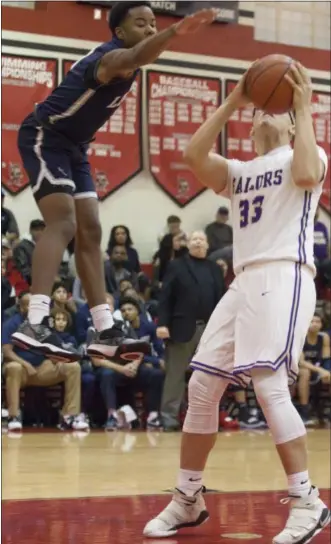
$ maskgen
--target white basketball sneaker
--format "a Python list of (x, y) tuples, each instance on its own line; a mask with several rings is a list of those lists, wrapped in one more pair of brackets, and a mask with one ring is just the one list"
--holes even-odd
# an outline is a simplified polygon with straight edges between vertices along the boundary
[(197, 491), (193, 497), (187, 496), (180, 490), (176, 489), (172, 500), (168, 506), (155, 518), (150, 521), (145, 527), (143, 532), (144, 536), (152, 538), (163, 538), (175, 535), (179, 529), (199, 526), (208, 520), (209, 516), (202, 493), (202, 488)]
[(307, 544), (327, 526), (330, 522), (330, 512), (328, 508), (319, 497), (319, 492), (317, 488), (312, 487), (307, 498), (292, 497), (281, 500), (282, 504), (291, 503), (291, 511), (284, 530), (273, 539), (273, 544)]

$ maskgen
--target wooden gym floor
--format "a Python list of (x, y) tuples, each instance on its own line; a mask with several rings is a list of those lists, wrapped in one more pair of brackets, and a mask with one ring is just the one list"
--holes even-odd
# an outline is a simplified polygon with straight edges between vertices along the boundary
[[(67, 434), (59, 432), (25, 433), (21, 436), (4, 434), (2, 440), (2, 490), (4, 502), (2, 512), (2, 544), (158, 544), (160, 540), (144, 539), (141, 532), (145, 523), (169, 502), (171, 488), (174, 486), (179, 456), (180, 434), (144, 433), (114, 433)], [(211, 516), (210, 521), (199, 529), (187, 531), (166, 540), (166, 544), (235, 544), (243, 540), (264, 544), (271, 543), (272, 537), (284, 526), (288, 509), (279, 502), (285, 495), (286, 481), (273, 447), (268, 431), (243, 432), (220, 433), (216, 447), (211, 456), (205, 476), (205, 484), (208, 490), (206, 500)], [(320, 487), (323, 499), (330, 505), (330, 432), (326, 430), (311, 430), (308, 435), (310, 458), (310, 471), (314, 484)], [(316, 544), (330, 544), (330, 533), (327, 529), (315, 539)]]

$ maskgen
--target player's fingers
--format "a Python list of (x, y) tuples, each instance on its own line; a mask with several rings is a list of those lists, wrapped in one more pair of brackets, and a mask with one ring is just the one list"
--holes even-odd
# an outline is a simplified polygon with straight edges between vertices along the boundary
[(298, 85), (300, 85), (304, 83), (303, 79), (298, 69), (295, 64), (292, 64), (290, 68), (288, 73), (290, 73), (291, 77), (295, 80)]
[(293, 89), (296, 89), (298, 87), (297, 83), (289, 74), (288, 72), (287, 74), (285, 74), (284, 78), (289, 82)]
[(296, 66), (304, 82), (309, 84), (311, 83), (311, 79), (307, 69), (299, 62), (298, 63), (297, 61)]

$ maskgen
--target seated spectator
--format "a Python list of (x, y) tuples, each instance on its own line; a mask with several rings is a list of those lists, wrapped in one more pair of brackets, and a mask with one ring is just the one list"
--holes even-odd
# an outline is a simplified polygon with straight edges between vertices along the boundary
[(210, 254), (217, 250), (222, 249), (227, 246), (232, 245), (233, 241), (233, 231), (231, 226), (227, 224), (229, 217), (229, 210), (225, 207), (220, 207), (216, 215), (216, 220), (212, 223), (207, 226), (205, 231), (207, 236), (209, 247), (209, 254)]
[(41, 237), (45, 228), (45, 224), (43, 220), (35, 219), (30, 224), (29, 235), (23, 236), (21, 240), (13, 250), (13, 256), (16, 269), (21, 275), (23, 279), (27, 284), (26, 289), (31, 285), (32, 259), (33, 252), (36, 244)]
[[(67, 311), (54, 308), (52, 309), (51, 314), (54, 320), (54, 328), (61, 339), (63, 349), (75, 352), (78, 352), (78, 345), (75, 337), (70, 334), (71, 316)], [(87, 360), (83, 360), (81, 363), (82, 403), (82, 408), (84, 413), (91, 415), (93, 408), (93, 403), (96, 378), (91, 363)]]
[(323, 323), (320, 315), (315, 313), (310, 325), (304, 346), (302, 355), (300, 359), (300, 366), (298, 383), (299, 411), (306, 426), (311, 424), (309, 402), (311, 385), (315, 386), (322, 382), (330, 383), (331, 372), (330, 351), (330, 339), (326, 333), (322, 332)]
[(153, 298), (155, 294), (152, 288), (152, 284), (148, 277), (144, 274), (141, 274), (138, 278), (138, 295), (139, 299), (144, 305), (145, 310), (146, 310), (153, 320), (157, 319), (158, 311), (158, 300), (155, 298)]
[(161, 365), (162, 369), (164, 367), (164, 363), (163, 359), (164, 355), (164, 346), (163, 341), (158, 338), (156, 333), (157, 329), (155, 324), (145, 319), (141, 314), (139, 300), (127, 296), (120, 299), (120, 308), (123, 319), (129, 326), (130, 330), (130, 337), (140, 339), (147, 338), (152, 347), (152, 355), (148, 356), (146, 355), (143, 362), (150, 362), (157, 367)]
[(1, 289), (1, 318), (3, 323), (5, 316), (5, 311), (15, 306), (15, 294), (11, 285), (6, 275), (6, 264), (5, 259), (1, 259), (1, 284), (2, 282)]
[[(86, 343), (89, 328), (93, 327), (93, 323), (92, 318), (89, 307), (87, 302), (79, 308), (75, 317), (75, 337), (77, 341), (79, 346)], [(111, 294), (107, 293), (105, 297), (106, 299), (106, 304), (108, 304), (112, 313), (114, 312), (114, 298)]]
[(138, 252), (134, 249), (129, 229), (123, 225), (117, 225), (112, 228), (110, 235), (107, 252), (110, 257), (114, 247), (117, 246), (122, 246), (126, 248), (127, 258), (127, 262), (125, 266), (130, 272), (134, 272), (137, 274), (139, 274), (141, 270)]
[(329, 335), (331, 339), (331, 302), (330, 300), (326, 300), (324, 303), (323, 308), (323, 321), (325, 325), (325, 329), (328, 334), (330, 334)]
[(22, 430), (22, 422), (20, 418), (20, 389), (29, 386), (47, 386), (54, 385), (64, 382), (65, 396), (61, 419), (61, 426), (63, 430), (69, 429), (76, 430), (88, 430), (89, 426), (80, 413), (81, 395), (81, 371), (79, 363), (56, 363), (50, 360), (45, 360), (42, 355), (19, 349), (11, 343), (12, 334), (17, 331), (19, 327), (27, 317), (30, 298), (30, 294), (26, 293), (19, 297), (19, 312), (4, 324), (2, 334), (2, 346), (4, 362), (4, 370), (9, 417), (8, 422), (8, 431)]
[(97, 373), (104, 402), (107, 408), (108, 418), (105, 426), (106, 430), (112, 431), (119, 429), (119, 419), (117, 413), (117, 406), (116, 387), (125, 385), (130, 386), (130, 381), (134, 390), (146, 393), (147, 414), (147, 429), (159, 429), (161, 425), (159, 413), (164, 378), (163, 345), (156, 336), (156, 328), (154, 324), (147, 322), (139, 317), (140, 305), (133, 299), (122, 299), (120, 305), (124, 320), (129, 322), (130, 330), (133, 338), (149, 339), (154, 354), (126, 364), (121, 364), (104, 360), (93, 359), (93, 363), (97, 369)]
[(69, 298), (69, 295), (65, 286), (62, 282), (58, 282), (53, 285), (51, 301), (51, 307), (60, 310), (64, 312), (68, 312), (71, 318), (70, 330), (73, 335), (75, 331), (75, 318), (77, 311), (77, 307), (75, 301), (71, 298)]
[(131, 289), (133, 288), (133, 284), (132, 284), (131, 280), (127, 279), (124, 279), (119, 282), (119, 294), (122, 295), (127, 289)]
[(187, 236), (183, 233), (173, 235), (173, 234), (166, 235), (160, 243), (160, 247), (158, 251), (154, 256), (153, 264), (154, 268), (154, 281), (161, 287), (170, 262), (175, 259), (183, 256), (188, 252), (187, 247)]
[(105, 275), (107, 291), (112, 293), (116, 295), (119, 294), (119, 286), (122, 280), (126, 279), (132, 283), (130, 284), (136, 284), (136, 274), (129, 272), (126, 266), (127, 260), (127, 252), (125, 246), (114, 246), (111, 251), (109, 260), (105, 262)]
[(19, 239), (19, 232), (18, 225), (13, 212), (4, 206), (5, 200), (5, 193), (3, 189), (1, 189), (1, 235), (7, 239), (11, 243)]
[(317, 211), (314, 220), (314, 255), (317, 272), (317, 281), (316, 283), (318, 294), (322, 288), (331, 286), (331, 269), (330, 246), (329, 234), (327, 228), (324, 223), (319, 221), (319, 211)]
[[(151, 316), (146, 307), (145, 303), (141, 300), (137, 291), (133, 288), (128, 288), (122, 293), (123, 297), (127, 298), (131, 298), (138, 302), (140, 310), (140, 315), (146, 320), (150, 322), (154, 321), (153, 320)], [(123, 318), (122, 313), (119, 307), (120, 301), (119, 301), (118, 305), (118, 309), (116, 309), (113, 315), (114, 320), (123, 321)]]

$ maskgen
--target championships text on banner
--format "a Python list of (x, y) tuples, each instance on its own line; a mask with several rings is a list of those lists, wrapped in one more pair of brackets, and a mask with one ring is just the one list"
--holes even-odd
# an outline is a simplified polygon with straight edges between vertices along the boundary
[[(165, 72), (148, 71), (147, 77), (148, 85), (147, 99), (148, 103), (148, 129), (150, 170), (157, 183), (182, 207), (186, 205), (201, 193), (205, 189), (183, 162), (183, 152), (191, 137), (204, 121), (212, 115), (219, 105), (221, 94), (221, 80), (205, 77), (181, 76)], [(214, 151), (219, 150), (219, 142), (215, 142)]]
[(33, 110), (35, 104), (44, 100), (57, 84), (57, 60), (53, 60), (41, 58), (9, 55), (3, 54), (2, 59), (2, 182), (5, 188), (12, 194), (16, 194), (23, 190), (29, 183), (27, 175), (23, 168), (17, 145), (18, 130), (22, 122)]
[[(233, 158), (245, 161), (250, 160), (256, 156), (250, 134), (252, 119), (252, 106), (249, 106), (234, 113), (227, 125), (226, 132), (226, 155), (229, 159)], [(330, 113), (331, 95), (327, 93), (319, 93), (315, 92), (313, 96), (312, 107), (313, 118), (317, 144), (325, 150), (329, 160), (329, 165), (327, 177), (323, 187), (323, 192), (320, 202), (320, 204), (331, 213), (330, 204), (330, 171), (331, 167), (330, 160), (331, 153), (330, 134)], [(235, 86), (236, 82), (227, 81), (226, 91), (227, 97)]]
[[(141, 81), (139, 76), (110, 119), (102, 126), (96, 134), (95, 139), (89, 146), (88, 154), (93, 178), (99, 198), (103, 200), (142, 170), (141, 145)], [(63, 61), (63, 75), (66, 75), (74, 63), (70, 61)]]

